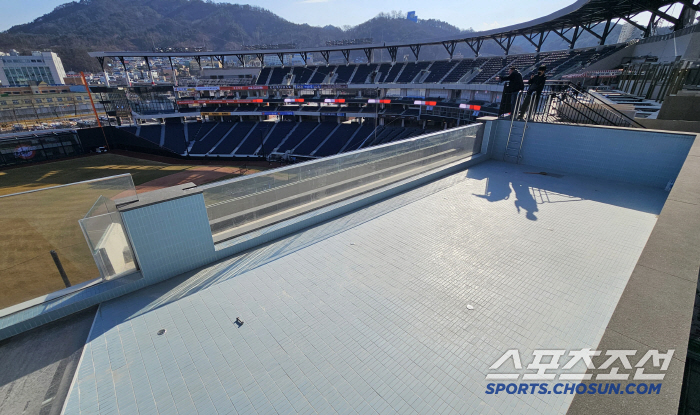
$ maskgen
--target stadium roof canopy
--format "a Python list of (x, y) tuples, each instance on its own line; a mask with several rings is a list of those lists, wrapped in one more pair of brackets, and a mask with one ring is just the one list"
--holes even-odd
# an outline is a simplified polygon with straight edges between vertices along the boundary
[[(387, 49), (394, 62), (399, 48), (410, 48), (417, 60), (422, 46), (435, 45), (443, 45), (452, 58), (456, 45), (461, 42), (467, 43), (477, 57), (485, 40), (495, 40), (507, 55), (516, 37), (521, 36), (528, 40), (539, 52), (545, 40), (553, 33), (567, 41), (572, 50), (575, 46), (576, 42), (583, 33), (587, 32), (599, 39), (601, 45), (605, 43), (613, 28), (620, 22), (626, 22), (643, 31), (644, 37), (648, 37), (659, 20), (664, 20), (674, 25), (674, 30), (680, 30), (693, 22), (696, 11), (700, 11), (700, 5), (691, 0), (578, 0), (574, 4), (543, 17), (530, 21), (501, 28), (477, 32), (465, 32), (462, 36), (428, 40), (422, 42), (404, 43), (400, 42), (352, 46), (348, 45), (290, 49), (276, 49), (188, 52), (151, 52), (143, 51), (89, 52), (90, 56), (95, 57), (104, 65), (104, 57), (117, 58), (123, 62), (124, 57), (144, 57), (148, 64), (148, 58), (194, 57), (198, 61), (203, 57), (213, 57), (223, 63), (225, 56), (236, 56), (243, 64), (244, 56), (256, 55), (263, 63), (265, 55), (277, 55), (281, 59), (283, 55), (298, 54), (306, 61), (309, 53), (320, 53), (328, 63), (331, 52), (341, 52), (349, 63), (350, 51), (363, 50), (370, 60), (373, 50)], [(651, 13), (648, 23), (644, 26), (632, 19), (645, 12)], [(667, 13), (674, 4), (682, 4), (682, 10), (678, 18)], [(601, 24), (603, 29), (595, 31)]]

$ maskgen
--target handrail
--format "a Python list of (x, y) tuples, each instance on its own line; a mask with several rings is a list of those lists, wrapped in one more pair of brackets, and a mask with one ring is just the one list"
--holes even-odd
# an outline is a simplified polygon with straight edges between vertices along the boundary
[[(575, 91), (579, 94), (581, 94), (591, 99), (597, 103), (602, 104), (609, 110), (617, 115), (627, 119), (630, 123), (642, 129), (647, 129), (644, 126), (620, 111), (611, 106), (607, 103), (591, 94), (587, 91), (581, 91), (572, 85), (570, 85), (569, 88)], [(600, 114), (602, 118), (602, 114)]]

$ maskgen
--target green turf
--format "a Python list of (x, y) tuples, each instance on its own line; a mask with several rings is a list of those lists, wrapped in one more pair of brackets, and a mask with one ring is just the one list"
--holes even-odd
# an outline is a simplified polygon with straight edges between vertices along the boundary
[[(115, 196), (93, 186), (76, 185), (15, 196), (0, 198), (0, 309), (32, 299), (64, 288), (62, 281), (50, 255), (50, 250), (56, 250), (72, 284), (77, 284), (100, 276), (78, 223), (88, 211), (100, 195), (107, 197)], [(131, 173), (135, 186), (194, 167), (190, 165), (171, 165), (112, 154), (102, 154), (93, 156), (27, 166), (0, 171), (0, 195), (4, 195), (122, 174)]]

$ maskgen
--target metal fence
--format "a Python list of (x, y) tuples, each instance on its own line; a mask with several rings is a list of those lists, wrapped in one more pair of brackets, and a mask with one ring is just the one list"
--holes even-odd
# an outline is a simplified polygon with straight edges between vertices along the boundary
[[(548, 83), (541, 94), (529, 94), (525, 91), (518, 93), (515, 105), (514, 111), (510, 109), (509, 103), (502, 107), (502, 116), (525, 120), (529, 122), (579, 124), (628, 127), (645, 128), (631, 117), (607, 102), (600, 97), (568, 82)], [(504, 102), (508, 99), (508, 95), (504, 95)]]
[(462, 159), (481, 150), (481, 138), (478, 133), (484, 127), (480, 123), (416, 137), (409, 139), (294, 165), (245, 177), (202, 186), (211, 229), (216, 243), (249, 231), (395, 182)]

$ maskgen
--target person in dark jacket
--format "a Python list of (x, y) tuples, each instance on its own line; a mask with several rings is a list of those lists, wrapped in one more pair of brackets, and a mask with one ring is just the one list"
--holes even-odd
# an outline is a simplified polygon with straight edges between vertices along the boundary
[(499, 79), (500, 78), (495, 79), (500, 82), (507, 82), (507, 83), (504, 89), (504, 94), (503, 98), (510, 102), (510, 113), (513, 114), (515, 113), (516, 105), (518, 97), (518, 93), (524, 89), (524, 84), (523, 80), (522, 75), (515, 67), (511, 66), (509, 69), (509, 75)]
[(533, 95), (535, 95), (535, 111), (537, 111), (539, 104), (541, 94), (545, 86), (546, 82), (546, 75), (545, 77), (546, 67), (544, 66), (540, 66), (537, 73), (531, 77), (528, 83), (528, 88), (526, 97), (520, 110), (519, 116), (518, 118), (522, 119), (527, 112), (529, 108)]

